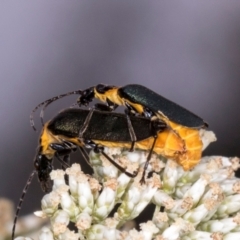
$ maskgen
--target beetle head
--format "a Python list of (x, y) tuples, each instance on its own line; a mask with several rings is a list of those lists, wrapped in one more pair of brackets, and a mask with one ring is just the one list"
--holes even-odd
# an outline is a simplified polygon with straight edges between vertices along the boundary
[(48, 192), (50, 191), (52, 186), (52, 182), (50, 178), (50, 173), (52, 170), (53, 169), (52, 164), (52, 159), (47, 158), (46, 155), (44, 155), (40, 153), (38, 153), (34, 161), (34, 166), (36, 170), (38, 175), (38, 179), (41, 185), (41, 187), (44, 192)]

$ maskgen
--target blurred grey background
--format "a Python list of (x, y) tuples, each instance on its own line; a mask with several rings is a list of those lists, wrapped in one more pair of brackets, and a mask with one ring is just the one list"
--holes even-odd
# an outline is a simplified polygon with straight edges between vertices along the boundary
[[(0, 196), (8, 197), (17, 203), (28, 176), (33, 169), (33, 161), (41, 128), (38, 111), (35, 120), (39, 132), (32, 131), (29, 122), (29, 114), (37, 104), (50, 97), (76, 89), (83, 89), (99, 83), (105, 83), (121, 86), (131, 83), (142, 84), (185, 107), (205, 119), (218, 137), (218, 141), (210, 146), (204, 154), (240, 156), (240, 114), (239, 110), (240, 94), (240, 1), (213, 0), (209, 1), (138, 1), (125, 0), (121, 1), (100, 0), (96, 1), (59, 1), (34, 0), (34, 1), (0, 1), (0, 77), (1, 81), (0, 96), (1, 123)], [(43, 194), (36, 179), (28, 191), (21, 214), (40, 209), (40, 198)], [(49, 119), (62, 109), (69, 106), (75, 101), (76, 96), (56, 102), (47, 108), (45, 120)], [(76, 153), (75, 158), (80, 154)]]

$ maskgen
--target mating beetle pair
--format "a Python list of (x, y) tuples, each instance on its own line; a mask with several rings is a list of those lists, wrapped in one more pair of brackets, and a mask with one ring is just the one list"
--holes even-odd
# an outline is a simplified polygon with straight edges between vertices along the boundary
[[(184, 108), (161, 96), (149, 89), (143, 86), (134, 84), (123, 87), (117, 87), (100, 84), (94, 87), (91, 87), (83, 91), (79, 90), (67, 93), (50, 99), (38, 105), (33, 111), (30, 117), (31, 124), (34, 129), (33, 114), (39, 107), (43, 106), (41, 113), (41, 120), (42, 118), (44, 109), (51, 103), (56, 100), (69, 95), (76, 94), (80, 95), (77, 101), (79, 106), (87, 106), (95, 98), (107, 104), (106, 105), (100, 104), (96, 104), (94, 108), (105, 111), (113, 111), (120, 105), (126, 106), (126, 114), (128, 122), (128, 126), (127, 127), (130, 133), (132, 143), (131, 149), (132, 151), (137, 138), (129, 120), (129, 116), (134, 115), (139, 116), (143, 116), (147, 118), (154, 119), (156, 118), (165, 123), (166, 127), (171, 129), (185, 142), (185, 153), (178, 162), (185, 170), (189, 170), (197, 164), (201, 156), (202, 148), (202, 143), (199, 134), (199, 129), (207, 127), (207, 123), (197, 116)], [(193, 152), (193, 144), (195, 148)], [(102, 137), (105, 136), (103, 132)]]
[[(87, 141), (95, 140), (104, 142), (103, 146), (116, 146), (120, 147), (127, 146), (121, 144), (124, 134), (129, 133), (130, 138), (126, 140), (129, 144), (131, 141), (130, 151), (135, 147), (146, 150), (154, 151), (167, 157), (174, 158), (185, 170), (189, 170), (197, 164), (201, 156), (202, 150), (202, 142), (199, 133), (199, 129), (206, 127), (207, 125), (202, 119), (184, 108), (172, 102), (143, 86), (139, 85), (128, 85), (124, 87), (117, 87), (100, 84), (94, 87), (91, 87), (83, 91), (79, 90), (67, 93), (50, 99), (38, 105), (33, 111), (30, 117), (31, 124), (34, 129), (33, 114), (41, 105), (43, 108), (40, 115), (42, 120), (44, 109), (52, 102), (63, 97), (74, 94), (79, 94), (80, 96), (77, 102), (79, 106), (86, 106), (95, 98), (103, 102), (107, 103), (107, 105), (100, 104), (96, 104), (94, 108), (104, 111), (106, 116), (104, 121), (100, 121), (100, 115), (93, 114), (96, 110), (89, 111), (87, 118), (82, 111), (72, 110), (66, 111), (58, 115), (51, 121), (58, 120), (65, 115), (65, 120), (61, 127), (63, 129), (69, 129), (63, 133), (55, 126), (50, 128), (51, 125), (44, 126), (40, 141), (40, 148), (38, 156), (42, 155), (47, 156), (49, 151), (52, 159), (53, 154), (50, 150), (46, 150), (51, 144), (51, 148), (59, 155), (64, 155), (65, 152), (72, 151), (72, 148), (76, 149), (76, 145), (83, 147), (84, 143), (80, 143), (79, 138), (82, 138), (83, 133), (87, 133), (91, 126), (92, 114), (95, 122), (101, 122), (102, 124), (92, 130), (90, 135), (84, 138)], [(162, 151), (157, 151), (155, 145), (158, 137), (156, 131), (164, 132), (165, 129), (178, 137), (179, 145), (183, 145), (180, 151), (175, 145), (172, 149), (177, 157)], [(157, 122), (161, 125), (161, 129), (153, 130), (146, 138), (154, 138), (156, 142), (151, 146), (144, 146), (135, 143), (141, 140), (137, 135), (146, 128), (149, 127), (150, 119), (155, 126)], [(127, 123), (123, 128), (120, 122), (120, 118), (109, 112), (116, 109), (120, 105), (125, 106), (127, 110), (124, 119)], [(149, 121), (146, 125), (142, 124), (142, 119), (138, 118), (141, 128), (134, 128), (133, 125), (132, 115), (143, 116)], [(116, 116), (115, 123), (117, 127), (111, 129), (109, 134), (108, 121), (109, 119), (113, 120)], [(75, 129), (67, 127), (74, 121)], [(63, 141), (62, 146), (59, 142), (59, 137), (60, 131), (62, 136), (61, 141)], [(75, 140), (71, 139), (69, 142), (69, 136), (74, 133)], [(38, 167), (39, 164), (35, 161), (38, 173), (42, 171)], [(52, 130), (51, 137), (46, 131)], [(108, 144), (103, 140), (108, 136)], [(97, 132), (101, 134), (94, 138)], [(81, 150), (84, 155), (88, 155), (83, 150)], [(85, 119), (84, 123), (80, 119)], [(49, 140), (54, 141), (49, 144)], [(152, 156), (149, 153), (149, 158)], [(109, 144), (114, 142), (116, 144)]]
[[(69, 154), (74, 151), (79, 147), (84, 157), (88, 157), (84, 147), (91, 148), (105, 156), (114, 165), (129, 176), (134, 177), (136, 172), (130, 173), (119, 165), (104, 152), (104, 147), (125, 147), (131, 150), (135, 147), (144, 150), (150, 150), (144, 167), (144, 171), (141, 182), (144, 182), (146, 168), (153, 152), (176, 160), (185, 170), (189, 170), (197, 164), (201, 156), (202, 150), (202, 144), (198, 129), (208, 126), (203, 120), (194, 114), (148, 89), (143, 86), (137, 85), (129, 85), (120, 88), (100, 84), (83, 91), (79, 90), (67, 93), (50, 99), (38, 105), (33, 111), (30, 117), (32, 126), (34, 127), (32, 114), (42, 105), (41, 120), (43, 117), (43, 111), (52, 102), (63, 97), (73, 94), (80, 94), (77, 104), (86, 106), (95, 98), (106, 103), (108, 105), (98, 104), (95, 107), (97, 110), (68, 109), (60, 113), (54, 118), (43, 126), (36, 158), (34, 162), (35, 168), (27, 183), (18, 207), (14, 223), (12, 238), (14, 238), (14, 232), (17, 218), (24, 196), (34, 174), (37, 173), (41, 185), (44, 192), (48, 192), (51, 188), (51, 184), (49, 175), (52, 170), (52, 161), (54, 157), (58, 158), (62, 165), (67, 167), (69, 160)], [(120, 104), (126, 107), (126, 115), (108, 112), (115, 110)]]

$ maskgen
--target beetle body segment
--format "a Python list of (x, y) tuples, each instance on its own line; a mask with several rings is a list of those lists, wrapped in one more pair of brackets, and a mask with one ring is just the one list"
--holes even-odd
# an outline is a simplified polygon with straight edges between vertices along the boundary
[[(150, 150), (149, 145), (154, 135), (151, 131), (151, 123), (148, 119), (152, 119), (156, 117), (166, 125), (166, 129), (161, 131), (161, 138), (159, 134), (154, 148), (154, 152), (172, 158), (177, 155), (177, 161), (187, 170), (195, 166), (200, 159), (202, 151), (202, 144), (199, 133), (199, 130), (207, 125), (201, 118), (175, 103), (161, 96), (149, 89), (143, 86), (135, 84), (127, 85), (123, 87), (119, 87), (108, 85), (99, 84), (82, 91), (78, 91), (81, 95), (78, 100), (78, 104), (87, 106), (95, 97), (103, 102), (106, 102), (109, 108), (108, 110), (113, 111), (118, 105), (123, 105), (138, 116), (141, 115), (147, 118), (134, 118), (129, 114), (136, 138), (135, 147), (144, 150)], [(134, 140), (130, 136), (126, 117), (107, 112), (106, 114), (95, 111), (82, 137), (85, 139), (91, 139), (95, 142), (110, 147), (128, 147)], [(83, 111), (77, 112), (77, 108), (76, 110), (60, 113), (53, 119), (49, 123), (45, 129), (51, 132), (51, 137), (43, 134), (42, 139), (48, 139), (42, 146), (49, 146), (48, 141), (53, 140), (58, 142), (62, 139), (55, 139), (61, 136), (77, 145), (85, 145), (79, 140), (78, 135), (89, 112)], [(173, 136), (164, 140), (160, 140), (165, 134), (169, 134)], [(52, 155), (53, 151), (44, 149), (44, 153)], [(177, 139), (172, 132), (174, 131), (181, 140)], [(167, 128), (171, 128), (171, 133)], [(60, 120), (64, 117), (64, 121)], [(184, 141), (184, 147), (182, 144)], [(180, 152), (181, 154), (175, 154)]]
[(59, 142), (61, 141), (57, 135), (54, 135), (50, 130), (49, 132), (48, 126), (46, 123), (43, 127), (40, 137), (39, 142), (40, 147), (39, 149), (39, 153), (44, 155), (45, 156), (49, 159), (52, 159), (55, 153), (55, 151), (49, 146), (53, 143)]
[[(78, 109), (67, 109), (67, 110), (60, 112), (57, 116), (47, 123), (42, 133), (42, 136), (54, 136), (57, 142), (61, 142), (63, 139), (71, 142), (79, 146), (84, 146), (83, 139), (87, 140), (91, 140), (98, 144), (107, 147), (117, 147), (124, 148), (122, 147), (130, 148), (132, 143), (130, 134), (129, 134), (126, 115), (117, 113), (113, 113), (97, 111), (94, 111), (86, 130), (80, 140), (79, 133), (84, 122), (89, 112), (88, 110)], [(185, 145), (181, 138), (175, 132), (168, 128), (166, 128), (158, 133), (156, 143), (154, 147), (154, 152), (161, 154), (167, 157), (175, 159), (180, 154), (185, 153)], [(135, 148), (145, 150), (149, 150), (153, 143), (153, 130), (151, 126), (152, 122), (149, 118), (131, 116), (130, 119), (137, 138), (135, 145)], [(43, 144), (49, 145), (52, 141), (52, 137), (50, 142), (42, 141)], [(42, 146), (42, 149), (48, 149), (48, 146)]]
[(103, 93), (98, 92), (98, 87), (95, 87), (94, 91), (95, 95), (95, 98), (97, 98), (101, 101), (106, 102), (108, 99), (115, 104), (120, 105), (130, 106), (137, 112), (144, 115), (145, 110), (149, 110), (164, 120), (169, 119), (169, 120), (184, 126), (192, 128), (203, 128), (207, 124), (198, 116), (177, 104), (169, 100), (149, 89), (141, 85), (131, 84), (123, 87), (117, 88), (116, 87), (110, 88)]
[(182, 154), (180, 154), (176, 161), (178, 162), (178, 164), (182, 166), (184, 170), (189, 170), (191, 169), (198, 164), (201, 158), (202, 153), (203, 145), (200, 135), (200, 133), (198, 129), (188, 128), (172, 122), (170, 122), (170, 126), (178, 133), (181, 138), (185, 143), (185, 146), (186, 152)]
[(119, 106), (124, 105), (125, 105), (124, 99), (119, 95), (119, 88), (113, 86), (109, 87), (105, 87), (100, 90), (100, 86), (102, 85), (97, 85), (97, 87), (94, 87), (94, 97), (98, 99), (103, 102), (107, 102), (109, 101)]
[[(126, 115), (122, 114), (97, 111), (94, 111), (88, 126), (81, 139), (79, 137), (79, 132), (90, 110), (76, 109), (68, 109), (61, 112), (44, 126), (40, 139), (41, 149), (42, 149), (41, 154), (46, 155), (51, 159), (57, 151), (51, 148), (51, 143), (62, 143), (62, 141), (69, 141), (76, 145), (83, 147), (85, 146), (83, 139), (91, 140), (105, 147), (117, 147), (130, 149), (131, 145), (131, 138), (127, 126)], [(201, 157), (203, 145), (199, 134), (199, 130), (185, 127), (169, 121), (171, 129), (167, 128), (157, 134), (157, 139), (153, 151), (158, 154), (163, 155), (164, 157), (173, 159), (186, 170), (193, 168), (199, 161)], [(131, 122), (137, 138), (135, 145), (135, 149), (150, 150), (154, 140), (151, 125), (152, 120), (142, 117), (130, 116)]]

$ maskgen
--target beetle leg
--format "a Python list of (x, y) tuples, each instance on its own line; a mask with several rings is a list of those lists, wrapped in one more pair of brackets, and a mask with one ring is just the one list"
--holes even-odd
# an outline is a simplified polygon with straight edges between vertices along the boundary
[(98, 103), (94, 105), (94, 107), (96, 110), (103, 111), (112, 112), (113, 111), (111, 107), (107, 105), (99, 103)]
[(151, 118), (156, 115), (149, 109), (145, 107), (144, 108), (142, 115), (148, 118)]
[(62, 159), (60, 157), (56, 152), (55, 156), (61, 164), (63, 168), (64, 165), (65, 169), (70, 167), (70, 165)]
[(140, 181), (141, 184), (144, 184), (145, 182), (145, 174), (148, 166), (151, 159), (151, 158), (156, 141), (158, 137), (158, 133), (164, 131), (168, 126), (165, 122), (159, 119), (156, 119), (151, 121), (151, 127), (153, 132), (153, 136), (154, 140), (146, 161), (144, 165), (144, 167), (142, 177)]
[(136, 109), (127, 102), (125, 100), (125, 105), (127, 109), (125, 110), (125, 114), (127, 110), (129, 112), (126, 114), (130, 115), (134, 115), (133, 116), (139, 115), (139, 114)]
[(112, 110), (110, 111), (114, 111), (118, 106), (118, 105), (114, 103), (107, 98), (107, 103), (108, 107)]
[(103, 111), (111, 112), (115, 110), (115, 109), (119, 106), (108, 99), (107, 100), (107, 104), (97, 103), (94, 105), (94, 107), (96, 110)]
[[(70, 161), (69, 154), (74, 151), (76, 150), (76, 146), (72, 143), (71, 142), (63, 141), (63, 143), (54, 143), (50, 144), (50, 147), (54, 150), (56, 150), (55, 156), (60, 162), (62, 166), (62, 170), (63, 168), (64, 170), (68, 167), (70, 167)], [(60, 158), (60, 156), (63, 156), (63, 159)]]
[(80, 131), (79, 132), (79, 137), (81, 140), (85, 131), (86, 131), (90, 121), (93, 113), (95, 109), (93, 108), (92, 108), (89, 113), (84, 122), (83, 126), (82, 126)]
[(128, 128), (131, 139), (131, 147), (129, 151), (131, 152), (134, 151), (135, 142), (137, 141), (137, 136), (136, 138), (135, 132), (133, 128), (132, 123), (130, 117), (130, 113), (128, 109), (125, 109), (125, 112), (127, 120)]
[[(64, 170), (66, 170), (66, 165), (70, 166), (70, 155), (68, 154), (66, 155), (64, 155), (62, 160), (67, 164), (63, 165), (62, 166), (62, 170), (66, 171)], [(64, 176), (66, 184), (69, 185), (69, 176), (65, 174)]]
[[(55, 143), (50, 144), (51, 148), (57, 151), (55, 155), (59, 162), (60, 161), (62, 164), (62, 169), (64, 170), (68, 167), (70, 167), (70, 159), (69, 154), (72, 152), (77, 150), (77, 149), (76, 145), (70, 142), (62, 140), (63, 144)], [(92, 167), (89, 162), (88, 155), (88, 154), (84, 148), (80, 146), (79, 145), (79, 149), (84, 159), (89, 166)], [(66, 182), (66, 184), (68, 180), (65, 177)], [(63, 159), (60, 158), (60, 156), (63, 156)]]
[(89, 161), (89, 157), (87, 152), (86, 151), (83, 147), (79, 146), (79, 150), (83, 158), (87, 164), (91, 167), (92, 167)]
[(94, 110), (98, 109), (99, 110), (112, 111), (111, 107), (103, 104), (96, 104), (94, 108), (91, 108), (91, 109), (87, 117), (84, 122), (83, 126), (82, 126), (80, 131), (79, 132), (79, 138), (82, 139), (83, 137), (84, 132), (86, 131), (88, 126), (93, 114)]
[(51, 143), (50, 146), (52, 149), (56, 151), (58, 155), (62, 156), (70, 153), (74, 151), (76, 151), (77, 148), (75, 144), (72, 143), (67, 141), (63, 141), (62, 143)]
[(147, 168), (149, 164), (149, 162), (151, 158), (153, 151), (157, 138), (157, 136), (154, 136), (154, 140), (150, 151), (147, 158), (146, 162), (145, 162), (143, 171), (141, 180), (140, 181), (141, 184), (144, 184), (145, 182), (145, 176)]
[(85, 140), (86, 145), (92, 148), (93, 149), (95, 153), (99, 153), (103, 155), (106, 158), (118, 169), (122, 172), (126, 174), (128, 176), (132, 178), (137, 176), (137, 171), (136, 171), (132, 173), (129, 172), (124, 168), (117, 163), (110, 157), (104, 152), (104, 147), (99, 145), (95, 143), (91, 140)]
[(63, 165), (62, 164), (62, 168), (65, 172), (66, 169), (66, 166), (69, 165), (70, 165), (70, 155), (68, 154), (66, 155), (64, 155), (62, 160), (64, 160), (62, 161), (66, 163)]

